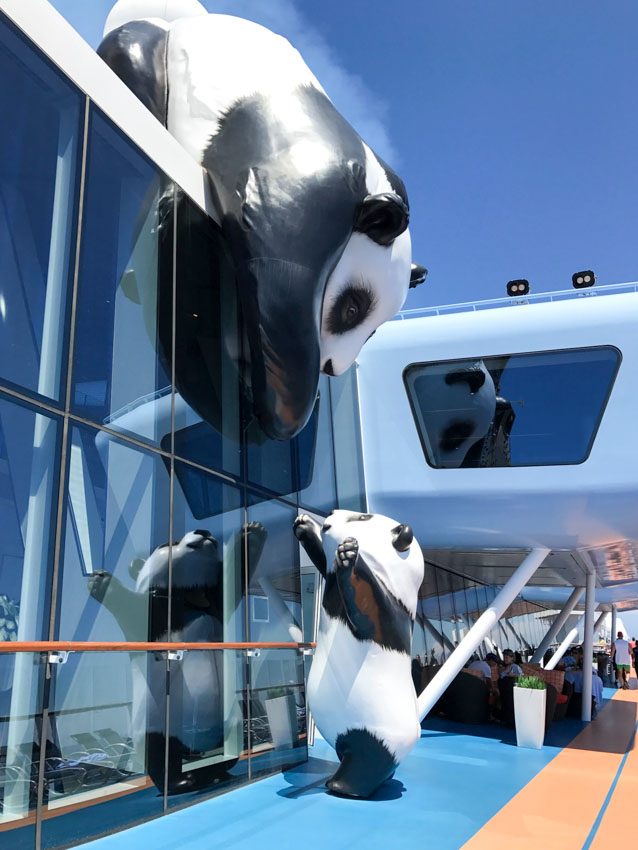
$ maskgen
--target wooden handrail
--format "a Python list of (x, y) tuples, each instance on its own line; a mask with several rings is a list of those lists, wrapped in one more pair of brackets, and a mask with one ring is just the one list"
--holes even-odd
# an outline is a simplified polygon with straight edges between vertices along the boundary
[(275, 642), (265, 643), (252, 642), (214, 643), (162, 642), (115, 642), (75, 641), (36, 641), (32, 642), (16, 641), (0, 641), (0, 653), (52, 652), (56, 651), (73, 652), (154, 651), (179, 650), (226, 650), (271, 649), (310, 649), (315, 647), (316, 643)]

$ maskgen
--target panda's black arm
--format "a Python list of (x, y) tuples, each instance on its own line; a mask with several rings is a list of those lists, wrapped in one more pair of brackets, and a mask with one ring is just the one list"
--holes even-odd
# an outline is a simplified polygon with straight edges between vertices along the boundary
[(349, 627), (356, 639), (374, 641), (385, 648), (411, 654), (412, 619), (409, 612), (377, 579), (359, 552), (356, 541), (351, 538), (342, 543), (338, 548), (335, 560), (335, 572)]
[(309, 517), (302, 515), (296, 519), (293, 528), (295, 535), (313, 564), (317, 569), (323, 578), (326, 579), (327, 571), (327, 563), (320, 535), (317, 530), (317, 525)]

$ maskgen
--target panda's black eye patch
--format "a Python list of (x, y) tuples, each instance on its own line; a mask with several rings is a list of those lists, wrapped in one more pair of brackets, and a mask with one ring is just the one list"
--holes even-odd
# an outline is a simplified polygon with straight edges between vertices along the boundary
[(361, 514), (347, 519), (346, 522), (352, 522), (367, 521), (373, 518), (373, 514)]
[(467, 383), (471, 394), (475, 394), (485, 383), (485, 373), (478, 368), (464, 368), (455, 370), (447, 374), (445, 378), (445, 383), (450, 386), (461, 383)]
[(366, 286), (351, 284), (341, 292), (330, 309), (326, 321), (326, 329), (330, 334), (339, 335), (351, 331), (363, 322), (371, 312), (375, 304), (375, 297), (371, 290)]
[(456, 451), (463, 443), (467, 439), (471, 436), (474, 430), (474, 424), (470, 421), (465, 420), (454, 422), (445, 429), (439, 441), (439, 446), (442, 451)]

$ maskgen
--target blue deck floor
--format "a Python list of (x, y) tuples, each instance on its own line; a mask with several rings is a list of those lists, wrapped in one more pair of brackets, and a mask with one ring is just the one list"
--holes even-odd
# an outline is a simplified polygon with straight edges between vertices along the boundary
[(138, 846), (157, 850), (210, 850), (214, 848), (252, 848), (284, 850), (303, 838), (304, 850), (353, 847), (384, 848), (426, 842), (428, 847), (438, 850), (457, 850), (570, 742), (584, 727), (580, 721), (567, 719), (552, 726), (541, 751), (516, 748), (514, 731), (495, 726), (467, 726), (434, 719), (429, 720), (414, 751), (373, 799), (364, 801), (336, 798), (326, 793), (322, 783), (334, 770), (336, 757), (332, 749), (320, 739), (311, 750), (309, 762), (287, 772), (192, 806), (129, 830), (83, 845), (92, 850), (129, 850)]

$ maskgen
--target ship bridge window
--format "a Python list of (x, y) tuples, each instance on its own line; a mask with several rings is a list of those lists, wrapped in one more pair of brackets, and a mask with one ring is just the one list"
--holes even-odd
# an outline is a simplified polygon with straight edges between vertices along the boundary
[(620, 363), (620, 353), (615, 347), (600, 347), (415, 364), (408, 366), (404, 373), (404, 381), (427, 462), (434, 468), (466, 468), (574, 464), (585, 462), (590, 452)]

